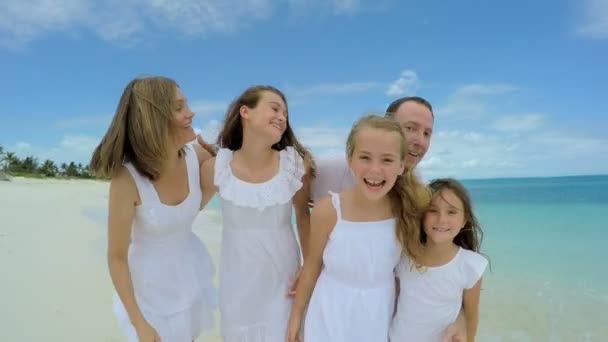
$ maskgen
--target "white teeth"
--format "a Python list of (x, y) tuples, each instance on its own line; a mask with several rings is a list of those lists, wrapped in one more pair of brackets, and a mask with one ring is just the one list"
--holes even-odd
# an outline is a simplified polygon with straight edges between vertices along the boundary
[(365, 182), (370, 185), (373, 186), (378, 186), (382, 185), (384, 181), (374, 181), (366, 179), (365, 178)]
[(449, 231), (451, 229), (449, 229), (434, 228), (432, 229), (439, 232), (443, 232), (441, 233)]

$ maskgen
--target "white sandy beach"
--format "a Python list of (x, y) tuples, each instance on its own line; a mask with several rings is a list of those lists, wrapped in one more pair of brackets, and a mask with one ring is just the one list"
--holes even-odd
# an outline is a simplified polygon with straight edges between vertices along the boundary
[[(0, 283), (0, 341), (13, 342), (31, 341), (68, 342), (72, 341), (111, 342), (125, 341), (114, 319), (111, 307), (112, 285), (107, 270), (105, 255), (105, 209), (107, 205), (108, 182), (77, 180), (46, 180), (14, 178), (9, 182), (0, 182), (0, 268), (2, 276)], [(215, 211), (203, 212), (198, 218), (195, 224), (196, 233), (204, 240), (216, 262), (219, 250), (219, 218)], [(198, 341), (220, 341), (217, 328), (201, 337)]]

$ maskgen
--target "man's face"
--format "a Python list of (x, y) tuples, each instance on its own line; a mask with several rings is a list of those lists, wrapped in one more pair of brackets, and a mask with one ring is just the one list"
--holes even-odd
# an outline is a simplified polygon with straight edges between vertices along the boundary
[(408, 153), (406, 156), (406, 165), (414, 169), (426, 153), (429, 147), (432, 134), (433, 124), (433, 114), (425, 105), (412, 101), (406, 101), (400, 105), (395, 113), (394, 118), (402, 127), (406, 140)]

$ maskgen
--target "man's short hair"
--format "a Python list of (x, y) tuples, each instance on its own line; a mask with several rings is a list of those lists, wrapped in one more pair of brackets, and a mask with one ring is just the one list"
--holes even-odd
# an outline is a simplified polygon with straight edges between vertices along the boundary
[(421, 97), (417, 96), (406, 96), (408, 97), (403, 97), (396, 100), (389, 104), (385, 112), (386, 112), (385, 116), (389, 117), (393, 117), (401, 105), (406, 102), (412, 101), (420, 104), (428, 108), (432, 115), (434, 120), (434, 115), (433, 111), (432, 106), (429, 101)]

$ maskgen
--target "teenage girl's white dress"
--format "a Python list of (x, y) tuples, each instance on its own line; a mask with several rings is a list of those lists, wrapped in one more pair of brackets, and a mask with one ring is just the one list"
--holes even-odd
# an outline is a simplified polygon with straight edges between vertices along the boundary
[(223, 148), (218, 151), (215, 163), (215, 181), (221, 202), (223, 223), (220, 269), (220, 297), (221, 331), (224, 342), (285, 342), (287, 323), (291, 307), (291, 300), (287, 295), (290, 280), (296, 273), (300, 265), (300, 252), (291, 220), (292, 216), (292, 197), (302, 186), (302, 178), (305, 172), (303, 160), (293, 147), (288, 147), (280, 152), (280, 164), (278, 173), (268, 181), (261, 183), (249, 183), (241, 180), (233, 175), (230, 164), (233, 157), (233, 151)]
[(394, 308), (395, 292), (394, 270), (399, 260), (401, 249), (395, 234), (395, 219), (365, 222), (346, 221), (342, 218), (339, 194), (332, 193), (332, 203), (337, 213), (337, 220), (323, 253), (323, 266), (309, 303), (305, 319), (303, 337), (305, 342), (384, 342), (388, 340), (388, 332)]
[[(215, 271), (210, 255), (202, 242), (192, 231), (192, 224), (200, 209), (201, 197), (199, 178), (199, 166), (196, 153), (190, 146), (185, 146), (185, 157), (187, 168), (189, 193), (185, 200), (174, 206), (161, 203), (158, 195), (152, 183), (138, 172), (131, 163), (124, 163), (134, 180), (142, 203), (136, 207), (129, 249), (128, 260), (136, 301), (146, 320), (158, 333), (162, 342), (189, 342), (196, 338), (203, 331), (213, 327), (213, 312), (217, 306), (217, 292), (212, 283), (212, 278)], [(113, 304), (114, 312), (122, 329), (131, 341), (137, 341), (137, 335), (117, 294), (115, 294)]]

